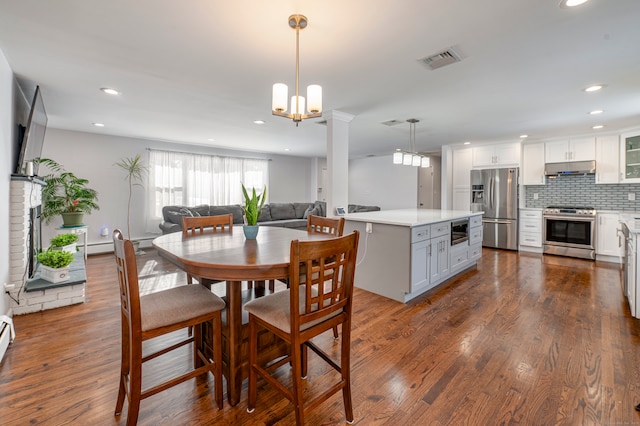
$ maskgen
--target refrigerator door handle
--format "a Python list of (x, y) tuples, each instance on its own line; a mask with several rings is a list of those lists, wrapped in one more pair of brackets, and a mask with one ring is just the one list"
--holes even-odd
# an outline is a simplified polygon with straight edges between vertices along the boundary
[(494, 178), (491, 178), (490, 181), (490, 208), (493, 209), (494, 209)]

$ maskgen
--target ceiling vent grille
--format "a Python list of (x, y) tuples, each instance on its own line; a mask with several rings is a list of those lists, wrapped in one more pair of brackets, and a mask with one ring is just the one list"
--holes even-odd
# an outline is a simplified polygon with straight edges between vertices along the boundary
[(393, 120), (386, 121), (381, 123), (382, 124), (388, 126), (392, 126), (397, 125), (403, 123), (403, 121), (393, 119)]
[(434, 70), (449, 65), (453, 63), (460, 62), (462, 59), (461, 55), (451, 48), (446, 50), (430, 56), (418, 60), (430, 69), (430, 70)]

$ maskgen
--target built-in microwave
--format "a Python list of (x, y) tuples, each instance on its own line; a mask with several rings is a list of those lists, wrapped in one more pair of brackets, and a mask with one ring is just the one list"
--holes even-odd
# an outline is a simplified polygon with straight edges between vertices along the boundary
[(469, 235), (469, 219), (465, 218), (460, 220), (452, 221), (451, 226), (451, 245), (454, 245), (468, 241)]

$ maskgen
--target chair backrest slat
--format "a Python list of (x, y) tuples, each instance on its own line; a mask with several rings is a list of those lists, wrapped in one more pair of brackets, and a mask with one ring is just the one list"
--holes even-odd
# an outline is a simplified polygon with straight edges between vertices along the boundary
[(233, 214), (225, 214), (223, 215), (206, 216), (196, 217), (183, 217), (182, 222), (183, 234), (183, 238), (189, 237), (211, 232), (227, 232), (232, 230), (233, 224)]
[[(293, 330), (307, 323), (348, 309), (350, 314), (359, 233), (355, 231), (349, 235), (326, 240), (301, 242), (297, 240), (292, 241), (290, 254), (291, 266), (289, 279), (291, 296), (291, 323)], [(303, 304), (297, 302), (301, 296), (300, 292), (303, 287), (305, 293), (302, 298)]]
[(120, 289), (121, 308), (123, 324), (128, 324), (130, 335), (141, 334), (141, 328), (140, 297), (137, 264), (134, 247), (131, 241), (125, 239), (122, 233), (119, 229), (115, 229), (113, 233), (114, 251), (116, 260), (118, 280)]
[(337, 219), (324, 217), (323, 216), (309, 215), (307, 218), (307, 232), (312, 233), (316, 233), (329, 234), (335, 236), (342, 236), (345, 222), (345, 218), (341, 218)]

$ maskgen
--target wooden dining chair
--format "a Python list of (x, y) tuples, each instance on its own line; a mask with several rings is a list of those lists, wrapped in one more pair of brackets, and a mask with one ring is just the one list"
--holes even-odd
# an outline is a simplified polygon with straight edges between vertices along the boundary
[[(342, 236), (345, 222), (345, 218), (333, 219), (335, 218), (327, 218), (322, 216), (310, 215), (307, 218), (307, 233), (314, 233), (327, 234), (335, 236)], [(275, 280), (270, 280), (268, 284), (271, 292), (275, 291)], [(334, 332), (334, 337), (337, 337), (337, 328)], [(289, 286), (286, 279), (284, 279), (285, 285)]]
[[(182, 219), (182, 233), (183, 239), (208, 233), (227, 232), (231, 232), (233, 227), (233, 214), (223, 214), (225, 215), (220, 215), (193, 217), (184, 216)], [(210, 289), (212, 283), (219, 282), (220, 281), (204, 280), (199, 277), (193, 277), (191, 274), (187, 273), (187, 283), (191, 284), (194, 279), (200, 283)]]
[[(294, 404), (296, 424), (304, 425), (305, 405), (311, 410), (337, 392), (342, 391), (347, 423), (354, 421), (351, 397), (350, 378), (350, 341), (353, 287), (359, 232), (354, 233), (333, 239), (302, 242), (295, 240), (291, 242), (290, 257), (289, 289), (256, 299), (246, 304), (244, 308), (249, 314), (249, 370), (248, 413), (254, 412), (257, 398), (257, 377), (261, 377), (279, 391)], [(307, 347), (340, 373), (340, 381), (304, 404), (302, 380), (307, 376)], [(290, 344), (290, 354), (282, 359), (270, 360), (264, 365), (258, 363), (258, 332), (264, 328)], [(342, 335), (339, 364), (310, 340), (338, 325), (342, 325)], [(285, 387), (273, 373), (288, 362), (292, 365), (292, 389)]]
[(307, 218), (307, 232), (312, 233), (316, 233), (329, 234), (335, 236), (342, 236), (344, 228), (345, 222), (345, 218), (343, 217), (339, 218), (339, 219), (313, 215), (309, 215)]
[[(139, 412), (140, 401), (194, 377), (211, 372), (214, 376), (215, 399), (219, 409), (223, 407), (221, 311), (226, 307), (224, 301), (200, 285), (185, 285), (145, 295), (140, 297), (137, 264), (134, 248), (130, 240), (124, 239), (121, 231), (117, 228), (113, 233), (114, 248), (120, 292), (122, 341), (121, 356), (121, 369), (115, 415), (119, 416), (123, 409), (125, 397), (128, 401), (127, 426), (136, 425)], [(194, 343), (193, 352), (193, 369), (147, 389), (142, 390), (142, 366), (144, 362), (165, 354), (190, 343)], [(194, 335), (155, 352), (143, 356), (143, 342), (188, 327), (193, 327)], [(205, 350), (203, 342), (205, 333), (213, 347)]]

